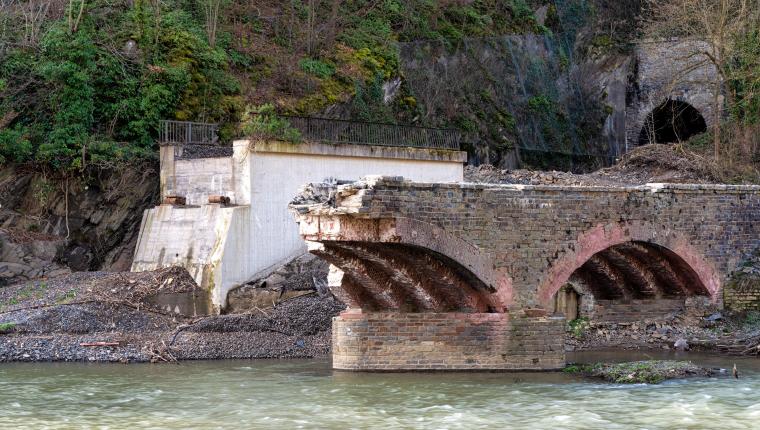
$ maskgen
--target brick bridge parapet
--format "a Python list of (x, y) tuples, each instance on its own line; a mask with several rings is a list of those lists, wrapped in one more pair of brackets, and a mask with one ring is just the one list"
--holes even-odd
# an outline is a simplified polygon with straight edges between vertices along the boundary
[[(530, 318), (537, 309), (550, 309), (552, 298), (562, 286), (575, 279), (594, 285), (599, 298), (652, 299), (701, 295), (720, 305), (723, 283), (739, 262), (760, 246), (760, 186), (661, 184), (625, 187), (582, 187), (574, 186), (411, 183), (399, 177), (374, 177), (355, 184), (337, 186), (329, 203), (294, 206), (302, 235), (313, 251), (344, 271), (343, 286), (336, 286), (351, 307), (365, 312), (454, 313), (503, 313)], [(498, 367), (488, 358), (488, 368)]]

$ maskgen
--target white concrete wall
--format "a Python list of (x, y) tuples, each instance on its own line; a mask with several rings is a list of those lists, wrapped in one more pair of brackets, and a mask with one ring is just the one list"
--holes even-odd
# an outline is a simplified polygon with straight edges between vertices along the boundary
[(167, 179), (167, 195), (176, 195), (186, 197), (188, 205), (200, 205), (208, 203), (208, 195), (226, 195), (234, 201), (232, 157), (220, 157), (218, 158), (184, 159), (176, 160), (174, 175)]
[(248, 255), (251, 251), (247, 238), (251, 236), (249, 232), (250, 212), (248, 206), (232, 207), (223, 207), (217, 204), (209, 204), (196, 207), (177, 207), (169, 205), (161, 205), (145, 211), (131, 271), (154, 270), (158, 268), (177, 265), (185, 267), (198, 284), (212, 289), (212, 302), (218, 306), (225, 301), (222, 292), (226, 295), (226, 289), (216, 287), (228, 285), (239, 285), (248, 279)]
[[(233, 157), (186, 160), (176, 160), (165, 178), (168, 194), (184, 195), (190, 204), (201, 206), (186, 208), (162, 205), (145, 212), (132, 267), (133, 271), (151, 270), (172, 265), (184, 265), (199, 284), (212, 290), (212, 302), (218, 307), (225, 307), (227, 292), (239, 285), (266, 274), (307, 250), (298, 233), (298, 227), (288, 209), (288, 204), (304, 184), (332, 178), (342, 180), (357, 180), (366, 175), (392, 175), (423, 182), (458, 182), (463, 180), (464, 152), (342, 145), (309, 144), (295, 145), (276, 142), (263, 143), (251, 146), (248, 141), (235, 141)], [(209, 194), (230, 196), (235, 207), (206, 204)]]
[(322, 181), (328, 178), (344, 180), (357, 180), (366, 175), (386, 175), (399, 176), (416, 181), (427, 182), (455, 182), (463, 180), (463, 163), (415, 160), (350, 157), (337, 158), (328, 156), (301, 154), (256, 152), (251, 154), (251, 180), (253, 243), (266, 244), (258, 247), (253, 257), (252, 266), (253, 271), (262, 274), (291, 259), (306, 252), (305, 244), (298, 232), (298, 227), (288, 209), (288, 204), (304, 184)]

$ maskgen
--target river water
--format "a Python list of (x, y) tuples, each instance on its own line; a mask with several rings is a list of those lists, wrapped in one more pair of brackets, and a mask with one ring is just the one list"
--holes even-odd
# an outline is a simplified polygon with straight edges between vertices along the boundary
[[(742, 378), (696, 379), (659, 384), (628, 386), (586, 381), (563, 373), (436, 373), (361, 374), (331, 371), (327, 361), (238, 361), (192, 362), (179, 365), (57, 364), (0, 364), (0, 429), (78, 428), (147, 429), (224, 428), (283, 429), (300, 428), (352, 428), (388, 430), (398, 428), (445, 429), (506, 428), (521, 429), (760, 429), (760, 360), (688, 356), (696, 363), (729, 368), (736, 361)], [(570, 356), (577, 361), (640, 359), (641, 354), (593, 354)]]

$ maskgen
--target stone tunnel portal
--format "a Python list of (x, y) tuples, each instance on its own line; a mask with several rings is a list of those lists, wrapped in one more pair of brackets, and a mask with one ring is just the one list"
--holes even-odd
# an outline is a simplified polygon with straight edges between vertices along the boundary
[(675, 143), (688, 140), (692, 136), (705, 132), (707, 128), (705, 119), (699, 111), (688, 103), (678, 100), (668, 99), (648, 114), (639, 135), (639, 145), (654, 143)]
[(687, 298), (697, 296), (709, 297), (710, 293), (694, 270), (674, 252), (662, 246), (648, 242), (631, 241), (612, 246), (595, 254), (571, 274), (566, 285), (558, 291), (554, 297), (554, 311), (563, 314), (569, 319), (584, 317), (598, 321), (623, 322), (659, 317), (682, 308)]

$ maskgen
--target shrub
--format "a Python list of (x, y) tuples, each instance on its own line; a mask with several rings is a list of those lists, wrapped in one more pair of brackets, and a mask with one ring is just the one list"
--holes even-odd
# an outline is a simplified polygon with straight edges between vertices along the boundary
[(28, 138), (25, 128), (19, 127), (15, 127), (11, 129), (4, 129), (0, 130), (0, 164), (8, 161), (17, 162), (21, 162), (27, 159), (32, 155), (33, 151), (32, 145)]
[(299, 61), (299, 67), (304, 71), (308, 73), (316, 76), (320, 78), (325, 79), (335, 74), (335, 67), (332, 65), (322, 61), (316, 59), (306, 58)]
[(581, 338), (584, 336), (590, 325), (588, 317), (580, 317), (568, 322), (568, 330), (573, 336), (577, 338)]
[(280, 140), (293, 143), (300, 143), (302, 139), (300, 131), (292, 127), (286, 119), (277, 115), (274, 108), (271, 104), (265, 104), (260, 106), (251, 108), (244, 113), (241, 127), (241, 131), (247, 136), (253, 139), (262, 140)]

